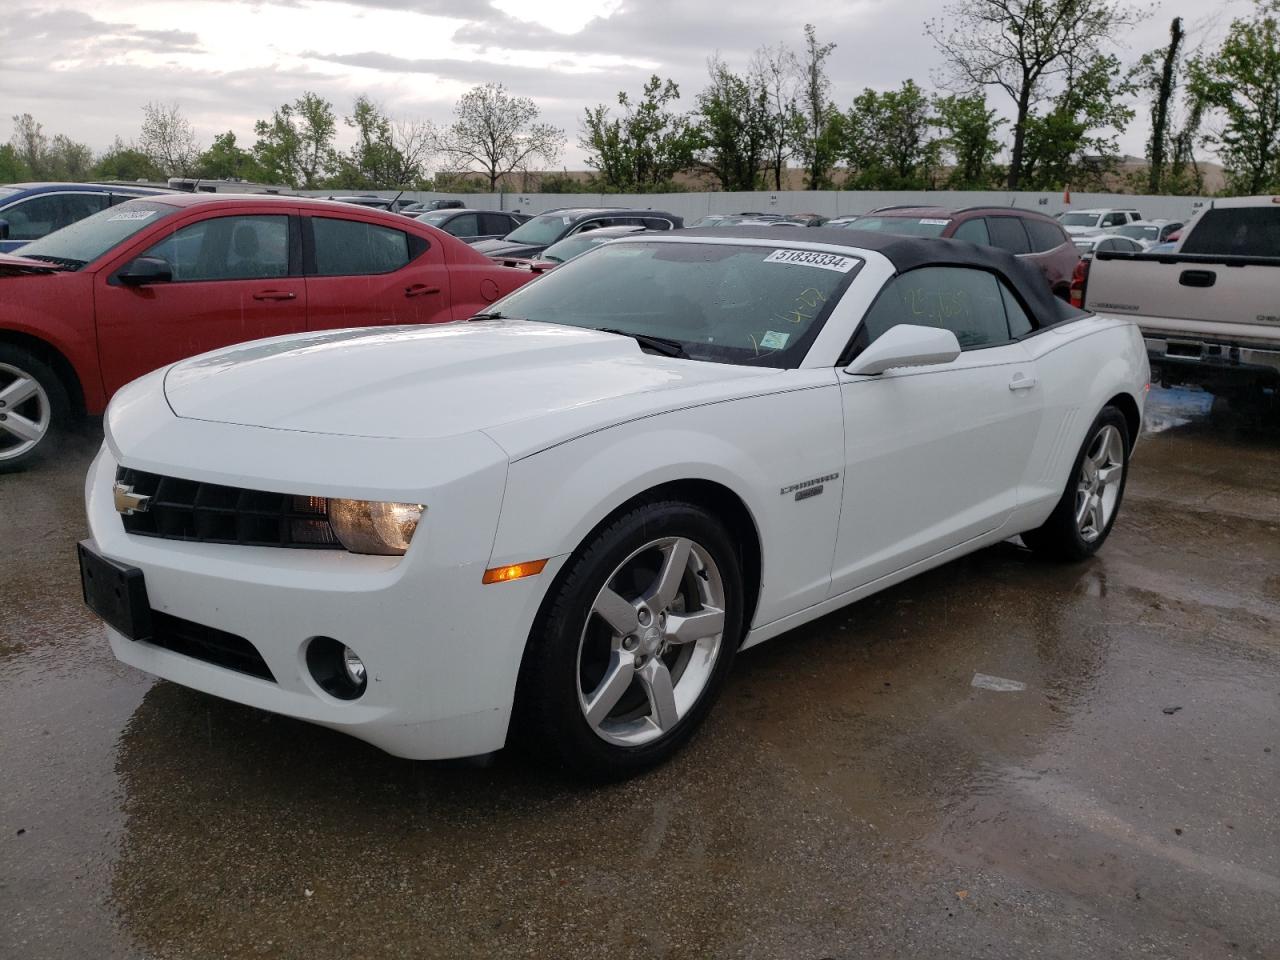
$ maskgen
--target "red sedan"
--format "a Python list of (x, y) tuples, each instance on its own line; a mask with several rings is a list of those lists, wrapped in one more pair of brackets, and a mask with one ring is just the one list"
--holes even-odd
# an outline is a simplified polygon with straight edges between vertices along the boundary
[(310, 330), (377, 325), (434, 323), (466, 318), (532, 278), (531, 272), (501, 266), (452, 236), (413, 219), (342, 203), (287, 197), (174, 194), (131, 201), (112, 207), (0, 258), (0, 472), (27, 463), (51, 447), (59, 427), (73, 412), (101, 413), (114, 392), (125, 383), (166, 364), (233, 343)]

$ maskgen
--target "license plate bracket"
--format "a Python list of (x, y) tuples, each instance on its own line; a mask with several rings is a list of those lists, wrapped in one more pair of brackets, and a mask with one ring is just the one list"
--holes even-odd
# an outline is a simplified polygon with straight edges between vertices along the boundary
[(151, 611), (142, 570), (109, 559), (98, 554), (86, 540), (77, 544), (83, 598), (87, 606), (113, 628), (131, 640), (148, 640), (152, 634)]

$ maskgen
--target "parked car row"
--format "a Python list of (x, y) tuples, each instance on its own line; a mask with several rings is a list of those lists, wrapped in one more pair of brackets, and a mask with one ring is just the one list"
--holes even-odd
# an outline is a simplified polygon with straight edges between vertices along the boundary
[(9, 252), (95, 213), (137, 197), (161, 195), (172, 192), (157, 188), (103, 184), (55, 182), (22, 183), (0, 186), (0, 253)]

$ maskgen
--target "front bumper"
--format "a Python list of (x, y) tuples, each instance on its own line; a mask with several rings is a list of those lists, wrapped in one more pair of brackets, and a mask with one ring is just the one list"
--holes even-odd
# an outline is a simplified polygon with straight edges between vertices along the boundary
[[(504, 745), (524, 644), (544, 591), (559, 563), (553, 560), (539, 577), (483, 586), (505, 481), (505, 468), (488, 467), (466, 478), (461, 491), (422, 491), (428, 512), (404, 558), (359, 556), (336, 550), (317, 551), (185, 542), (126, 534), (111, 497), (117, 458), (105, 445), (90, 470), (85, 494), (94, 549), (108, 558), (142, 569), (152, 610), (244, 638), (257, 650), (275, 678), (272, 682), (146, 642), (134, 642), (105, 626), (114, 654), (123, 662), (165, 679), (243, 704), (333, 728), (369, 742), (394, 755), (416, 759), (437, 759), (487, 753)], [(338, 700), (321, 689), (305, 664), (307, 640), (316, 636), (332, 637), (352, 647), (367, 665), (368, 687), (357, 701)]]

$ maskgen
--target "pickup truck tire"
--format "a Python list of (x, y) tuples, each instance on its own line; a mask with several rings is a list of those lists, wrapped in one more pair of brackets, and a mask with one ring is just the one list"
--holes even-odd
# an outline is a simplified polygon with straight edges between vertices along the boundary
[(65, 386), (51, 368), (30, 351), (11, 345), (0, 343), (0, 474), (25, 469), (50, 454), (57, 445), (70, 416), (70, 406)]
[(1108, 536), (1119, 512), (1127, 479), (1129, 455), (1132, 445), (1125, 416), (1116, 407), (1108, 406), (1101, 411), (1091, 426), (1075, 460), (1063, 495), (1045, 523), (1037, 529), (1021, 534), (1024, 544), (1037, 554), (1057, 560), (1076, 561), (1085, 559), (1096, 553)]

